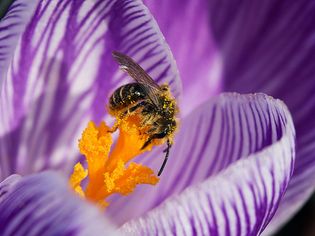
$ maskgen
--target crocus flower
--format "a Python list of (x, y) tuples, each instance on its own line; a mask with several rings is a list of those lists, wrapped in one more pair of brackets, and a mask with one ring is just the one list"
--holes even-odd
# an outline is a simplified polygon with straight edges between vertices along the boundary
[[(235, 7), (229, 5), (213, 23), (214, 34), (209, 36), (203, 27), (208, 27), (206, 5), (190, 7), (193, 1), (167, 8), (180, 15), (168, 14), (162, 15), (151, 5), (177, 59), (181, 80), (171, 52), (151, 14), (141, 1), (106, 0), (94, 1), (61, 0), (57, 1), (36, 1), (16, 0), (0, 23), (0, 69), (1, 93), (0, 140), (1, 178), (5, 179), (0, 185), (0, 228), (3, 235), (100, 235), (125, 234), (148, 235), (162, 234), (193, 235), (258, 235), (265, 229), (276, 212), (288, 185), (294, 169), (295, 155), (295, 132), (290, 113), (283, 102), (263, 94), (252, 94), (244, 95), (229, 93), (214, 97), (210, 95), (235, 88), (216, 79), (217, 87), (208, 86), (209, 78), (224, 78), (246, 91), (255, 88), (257, 93), (264, 90), (259, 87), (281, 64), (263, 67), (263, 74), (259, 69), (277, 52), (270, 49), (269, 53), (261, 49), (254, 54), (258, 59), (256, 71), (255, 63), (247, 59), (239, 69), (234, 63), (239, 62), (237, 55), (229, 54), (235, 48), (232, 42), (239, 26), (235, 25), (230, 33), (220, 28)], [(96, 123), (110, 119), (104, 108), (113, 89), (129, 81), (110, 56), (115, 49), (132, 57), (159, 83), (168, 83), (175, 98), (179, 100), (182, 114), (180, 127), (170, 154), (170, 159), (157, 186), (139, 186), (132, 195), (125, 197), (113, 195), (104, 214), (95, 206), (78, 196), (69, 188), (67, 179), (77, 161), (82, 159), (78, 152), (77, 141), (90, 120)], [(157, 170), (163, 161), (160, 148), (155, 149), (138, 157), (138, 161)], [(200, 27), (189, 27), (181, 26), (180, 14), (190, 9), (192, 19), (202, 19)], [(200, 36), (200, 43), (193, 44), (192, 37), (183, 37), (174, 47), (171, 35), (181, 37), (181, 32), (171, 29), (181, 29), (184, 35)], [(248, 84), (246, 79), (256, 78), (259, 82)], [(212, 14), (219, 11), (213, 0)], [(301, 121), (307, 119), (305, 113), (299, 113)], [(297, 185), (292, 185), (289, 190), (298, 191)], [(278, 82), (285, 83), (282, 73)], [(295, 104), (302, 104), (302, 95)], [(274, 10), (271, 3), (266, 12)], [(283, 26), (283, 21), (279, 20), (277, 27)], [(242, 66), (251, 68), (247, 73)], [(201, 33), (192, 31), (201, 28)], [(195, 44), (202, 48), (193, 49)], [(311, 64), (306, 71), (311, 72)], [(285, 54), (281, 54), (280, 63)], [(217, 47), (213, 42), (220, 42)], [(310, 189), (308, 184), (303, 189)], [(305, 109), (299, 105), (298, 110)]]

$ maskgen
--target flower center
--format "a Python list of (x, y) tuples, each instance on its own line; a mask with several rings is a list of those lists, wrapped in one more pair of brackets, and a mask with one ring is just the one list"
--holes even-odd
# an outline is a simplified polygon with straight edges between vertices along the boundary
[[(162, 141), (152, 143), (142, 150), (141, 149), (147, 138), (139, 128), (137, 117), (131, 116), (125, 119), (119, 120), (118, 124), (119, 130), (119, 136), (117, 142), (111, 151), (113, 142), (111, 129), (103, 122), (97, 127), (94, 122), (89, 122), (87, 128), (83, 131), (81, 139), (79, 141), (79, 148), (81, 153), (85, 156), (87, 163), (87, 170), (79, 162), (75, 165), (73, 172), (70, 178), (70, 184), (75, 191), (81, 196), (86, 198), (91, 201), (95, 202), (104, 207), (109, 206), (106, 198), (113, 194), (117, 193), (123, 195), (127, 195), (133, 192), (137, 184), (149, 184), (154, 185), (158, 183), (159, 179), (150, 168), (134, 162), (128, 163), (131, 160), (143, 152), (151, 150), (153, 145), (161, 144)], [(85, 188), (81, 187), (81, 181), (88, 177), (88, 182)]]

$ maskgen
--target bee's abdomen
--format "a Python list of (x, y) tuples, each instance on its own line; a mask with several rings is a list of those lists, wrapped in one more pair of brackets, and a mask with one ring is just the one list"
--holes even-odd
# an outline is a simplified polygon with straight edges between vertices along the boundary
[(122, 86), (115, 90), (113, 94), (111, 95), (109, 105), (110, 110), (115, 111), (117, 111), (127, 107), (129, 105), (144, 99), (147, 97), (146, 93), (143, 88), (139, 83), (131, 83)]

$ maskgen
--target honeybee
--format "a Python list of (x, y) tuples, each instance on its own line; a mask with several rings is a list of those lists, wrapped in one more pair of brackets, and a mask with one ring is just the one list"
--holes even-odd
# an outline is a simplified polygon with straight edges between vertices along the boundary
[(126, 116), (135, 114), (139, 116), (141, 121), (140, 124), (142, 128), (144, 127), (149, 138), (144, 143), (141, 150), (148, 146), (153, 141), (157, 139), (166, 139), (167, 147), (163, 152), (166, 154), (157, 176), (160, 176), (165, 166), (168, 159), (169, 153), (172, 143), (172, 138), (177, 126), (177, 121), (176, 117), (178, 113), (176, 101), (172, 96), (168, 85), (159, 85), (146, 73), (144, 69), (128, 56), (116, 51), (112, 53), (114, 59), (117, 61), (121, 69), (129, 74), (135, 81), (135, 82), (124, 85), (114, 91), (110, 98), (109, 105), (109, 113), (122, 118)]

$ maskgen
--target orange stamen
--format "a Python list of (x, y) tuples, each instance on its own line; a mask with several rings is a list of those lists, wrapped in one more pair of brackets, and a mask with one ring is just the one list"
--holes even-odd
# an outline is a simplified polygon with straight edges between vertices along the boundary
[[(119, 136), (116, 144), (110, 154), (110, 150), (113, 142), (111, 130), (103, 121), (98, 127), (91, 121), (83, 132), (82, 137), (79, 142), (79, 147), (80, 151), (86, 158), (88, 166), (86, 171), (80, 163), (76, 164), (72, 175), (70, 178), (70, 185), (79, 195), (97, 203), (104, 207), (108, 205), (105, 199), (111, 195), (117, 193), (123, 195), (127, 195), (135, 190), (136, 185), (143, 184), (149, 184), (154, 185), (158, 183), (159, 179), (150, 168), (133, 162), (127, 165), (128, 162), (140, 154), (146, 151), (151, 150), (152, 146), (160, 143), (153, 143), (143, 150), (141, 148), (147, 139), (146, 135), (142, 134), (144, 130), (139, 129), (138, 121), (136, 117), (129, 117), (123, 120), (119, 120)], [(88, 175), (88, 183), (85, 189), (81, 188), (81, 181), (87, 177)]]

